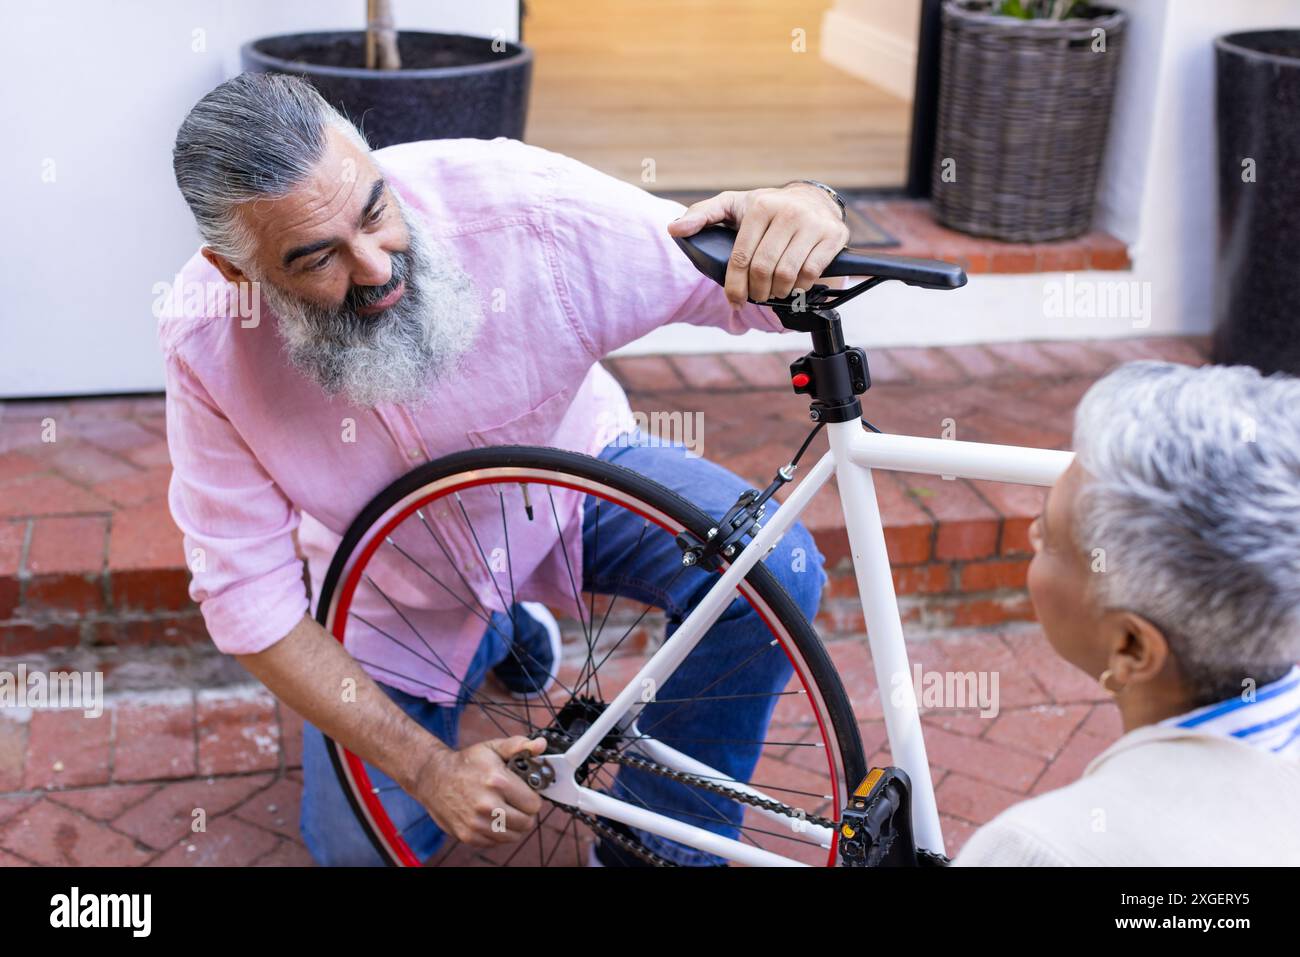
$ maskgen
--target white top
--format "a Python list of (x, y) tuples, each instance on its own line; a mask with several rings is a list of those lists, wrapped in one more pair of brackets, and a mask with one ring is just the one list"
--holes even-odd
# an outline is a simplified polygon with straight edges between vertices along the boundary
[(1076, 782), (1009, 808), (974, 834), (953, 861), (955, 866), (1190, 866), (1281, 865), (1300, 866), (1300, 667), (1283, 678), (1259, 689), (1251, 702), (1233, 699), (1129, 732), (1095, 758)]

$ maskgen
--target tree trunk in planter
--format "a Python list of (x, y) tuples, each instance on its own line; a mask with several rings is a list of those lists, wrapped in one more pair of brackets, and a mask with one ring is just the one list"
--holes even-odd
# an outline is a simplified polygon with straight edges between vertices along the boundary
[(1267, 373), (1281, 371), (1300, 376), (1300, 93), (1300, 29), (1229, 34), (1216, 40), (1216, 86), (1218, 134), (1219, 254), (1216, 296), (1216, 325), (1212, 356), (1215, 363), (1252, 365)]
[(397, 39), (401, 68), (396, 70), (366, 70), (366, 33), (358, 31), (309, 33), (267, 37), (245, 44), (241, 50), (242, 67), (247, 71), (284, 73), (304, 77), (363, 131), (373, 148), (428, 139), (467, 137), (490, 139), (499, 136), (523, 139), (533, 59), (531, 50), (520, 44), (486, 38), (421, 32), (400, 32)]
[(1124, 35), (1125, 14), (1109, 9), (1089, 7), (1090, 17), (1064, 20), (1024, 20), (990, 14), (988, 2), (949, 0), (944, 7), (938, 118), (932, 185), (932, 207), (936, 220), (952, 229), (1009, 241), (1029, 242), (1071, 238), (1090, 229)]

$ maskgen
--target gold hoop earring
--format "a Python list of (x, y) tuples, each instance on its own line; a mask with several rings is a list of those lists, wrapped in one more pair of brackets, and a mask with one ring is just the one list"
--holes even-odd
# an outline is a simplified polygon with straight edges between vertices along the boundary
[(1107, 682), (1112, 675), (1111, 669), (1105, 669), (1099, 677), (1098, 682), (1103, 691), (1113, 698), (1117, 697), (1118, 693), (1123, 690), (1123, 686), (1116, 690), (1109, 689)]

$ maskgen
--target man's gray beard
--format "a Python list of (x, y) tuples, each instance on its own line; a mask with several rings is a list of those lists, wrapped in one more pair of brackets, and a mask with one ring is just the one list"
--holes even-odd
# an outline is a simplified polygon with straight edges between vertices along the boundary
[(291, 364), (331, 395), (343, 395), (350, 403), (367, 407), (385, 403), (419, 404), (429, 398), (433, 379), (453, 367), (474, 340), (483, 319), (481, 302), (470, 278), (447, 249), (433, 242), (421, 224), (414, 221), (402, 201), (394, 196), (411, 238), (407, 252), (393, 254), (393, 279), (404, 279), (407, 289), (397, 303), (378, 315), (366, 317), (355, 309), (380, 300), (393, 285), (393, 280), (383, 289), (368, 289), (358, 302), (346, 301), (338, 308), (324, 308), (302, 301), (262, 279), (260, 292), (277, 317), (277, 326)]

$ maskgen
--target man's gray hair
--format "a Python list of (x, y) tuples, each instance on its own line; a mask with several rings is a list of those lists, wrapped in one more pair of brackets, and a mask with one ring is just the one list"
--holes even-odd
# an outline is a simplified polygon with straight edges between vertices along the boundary
[(1249, 678), (1260, 684), (1278, 677), (1300, 657), (1300, 379), (1282, 375), (1264, 376), (1248, 366), (1190, 366), (1144, 360), (1123, 365), (1096, 383), (1083, 398), (1076, 412), (1074, 445), (1085, 474), (1077, 501), (1075, 538), (1097, 570), (1102, 558), (1105, 571), (1095, 576), (1094, 594), (1105, 608), (1129, 609), (1162, 628), (1198, 705), (1239, 695)]
[(365, 151), (369, 148), (359, 130), (321, 97), (311, 83), (297, 77), (266, 73), (243, 73), (215, 87), (193, 107), (179, 128), (172, 155), (176, 181), (195, 218), (201, 237), (213, 250), (245, 269), (252, 259), (252, 237), (242, 228), (235, 212), (240, 204), (254, 199), (284, 196), (303, 181), (324, 154), (326, 128), (335, 127)]

